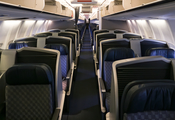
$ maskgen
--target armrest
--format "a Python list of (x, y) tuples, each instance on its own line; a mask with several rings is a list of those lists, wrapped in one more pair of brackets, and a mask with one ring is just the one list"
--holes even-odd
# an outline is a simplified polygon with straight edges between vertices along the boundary
[(95, 58), (95, 63), (98, 63), (98, 61), (96, 57)]
[(52, 117), (52, 120), (58, 120), (60, 112), (60, 109), (57, 108), (57, 110), (56, 108)]
[(66, 75), (66, 80), (69, 80), (71, 76), (72, 72), (72, 70), (71, 68), (68, 72), (67, 77)]
[(0, 104), (0, 113), (2, 113), (2, 112), (5, 107), (5, 102), (4, 102)]
[(75, 58), (74, 69), (78, 68), (77, 67), (78, 59), (78, 57)]
[(137, 54), (135, 54), (135, 57), (139, 57), (139, 55)]
[(99, 78), (100, 83), (101, 87), (101, 91), (103, 92), (107, 92), (106, 91), (103, 79), (101, 78)]

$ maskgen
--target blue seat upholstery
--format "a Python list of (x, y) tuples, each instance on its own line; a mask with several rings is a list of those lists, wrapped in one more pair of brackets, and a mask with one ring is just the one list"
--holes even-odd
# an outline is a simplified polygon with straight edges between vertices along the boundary
[[(124, 110), (123, 110), (125, 114), (123, 119), (126, 120), (154, 120), (152, 119), (157, 120), (163, 119), (166, 120), (174, 120), (175, 114), (175, 82), (171, 82), (161, 82), (147, 83), (133, 84), (133, 85), (128, 91), (124, 100)], [(128, 87), (124, 88), (127, 89), (127, 88)]]
[(141, 52), (142, 56), (146, 56), (146, 51), (150, 49), (151, 48), (158, 48), (159, 47), (164, 48), (168, 48), (168, 44), (167, 46), (166, 42), (159, 41), (150, 39), (144, 39), (142, 40), (141, 40), (140, 44), (141, 48)]
[(14, 42), (9, 44), (9, 49), (19, 49), (23, 47), (36, 47), (37, 45), (37, 38), (33, 37), (25, 37), (27, 38), (23, 38), (15, 40)]
[(66, 90), (67, 88), (67, 81), (65, 79), (67, 75), (68, 71), (68, 69), (70, 69), (68, 66), (68, 55), (69, 57), (68, 47), (64, 44), (48, 44), (44, 47), (47, 48), (52, 49), (60, 51), (61, 56), (60, 54), (61, 66), (63, 80), (62, 85), (63, 90)]
[(32, 64), (24, 64), (22, 65), (16, 65), (8, 69), (5, 74), (6, 78), (6, 84), (7, 82), (6, 89), (6, 93), (5, 91), (6, 97), (6, 119), (12, 120), (13, 119), (39, 119), (45, 119), (49, 120), (51, 119), (56, 107), (55, 106), (55, 88), (53, 74), (50, 68), (50, 67), (45, 64), (34, 65)]
[(21, 43), (10, 43), (9, 45), (9, 49), (19, 49), (23, 47), (28, 47), (27, 43), (23, 42)]
[(173, 49), (167, 48), (152, 48), (146, 51), (146, 53), (147, 56), (162, 56), (168, 58), (175, 58), (175, 51)]
[(130, 58), (134, 58), (135, 56), (134, 51), (132, 49), (128, 48), (110, 48), (106, 50), (104, 54), (103, 63), (102, 61), (103, 65), (102, 64), (103, 68), (103, 79), (104, 79), (107, 91), (109, 91), (111, 86), (111, 77), (112, 67), (112, 63), (117, 60), (125, 59)]

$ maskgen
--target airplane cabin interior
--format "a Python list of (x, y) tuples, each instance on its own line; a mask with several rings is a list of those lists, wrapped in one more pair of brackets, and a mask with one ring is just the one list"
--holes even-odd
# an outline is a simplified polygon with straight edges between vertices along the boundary
[(0, 3), (0, 97), (0, 120), (175, 120), (175, 0), (1, 0)]

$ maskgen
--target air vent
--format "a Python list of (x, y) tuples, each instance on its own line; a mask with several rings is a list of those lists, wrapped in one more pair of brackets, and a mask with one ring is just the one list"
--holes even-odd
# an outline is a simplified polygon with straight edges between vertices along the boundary
[(66, 10), (66, 8), (63, 4), (62, 6), (62, 10)]
[(107, 7), (106, 5), (106, 10), (110, 9), (109, 8), (109, 4)]
[(92, 9), (91, 6), (82, 6), (82, 10), (81, 13), (92, 13)]
[(45, 4), (48, 5), (56, 5), (56, 1), (54, 0), (45, 0)]
[(120, 0), (114, 0), (114, 5), (122, 5), (122, 1)]

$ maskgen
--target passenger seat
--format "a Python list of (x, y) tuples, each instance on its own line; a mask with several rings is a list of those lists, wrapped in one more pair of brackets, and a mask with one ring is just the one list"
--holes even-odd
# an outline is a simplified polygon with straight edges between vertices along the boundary
[(37, 120), (45, 119), (50, 120), (57, 120), (59, 116), (59, 109), (56, 108), (55, 93), (55, 87), (53, 74), (49, 66), (45, 65), (47, 64), (37, 65), (28, 64), (26, 65), (16, 65), (8, 69), (5, 74), (6, 78), (6, 84), (7, 82), (5, 96), (6, 94), (6, 119), (9, 120), (19, 119), (24, 120), (24, 119)]
[(105, 86), (107, 91), (109, 92), (111, 88), (111, 79), (112, 67), (112, 63), (117, 60), (125, 59), (130, 58), (134, 58), (135, 56), (134, 51), (132, 49), (128, 48), (110, 48), (106, 50), (104, 54), (104, 57), (102, 62), (103, 66), (102, 64), (103, 67), (102, 72), (103, 75), (102, 75), (105, 82)]
[(68, 58), (69, 54), (67, 45), (63, 44), (47, 44), (45, 47), (45, 48), (52, 49), (60, 51), (61, 56), (60, 54), (61, 65), (62, 75), (63, 80), (62, 85), (63, 90), (67, 91), (66, 90), (67, 88), (67, 84), (68, 82), (66, 78), (68, 73), (68, 67), (69, 69), (68, 64), (69, 60), (68, 62), (69, 59)]
[[(175, 82), (169, 81), (171, 82), (163, 82), (147, 83), (133, 84), (133, 86), (126, 86), (125, 90), (126, 89), (128, 89), (128, 92), (126, 92), (126, 96), (124, 100), (124, 115), (123, 120), (174, 120), (175, 116), (175, 105), (174, 107), (175, 101), (175, 97), (174, 99), (175, 93)], [(130, 87), (129, 89), (126, 87)]]
[(147, 56), (162, 56), (168, 58), (175, 58), (175, 50), (168, 48), (152, 48), (146, 51), (146, 53)]

